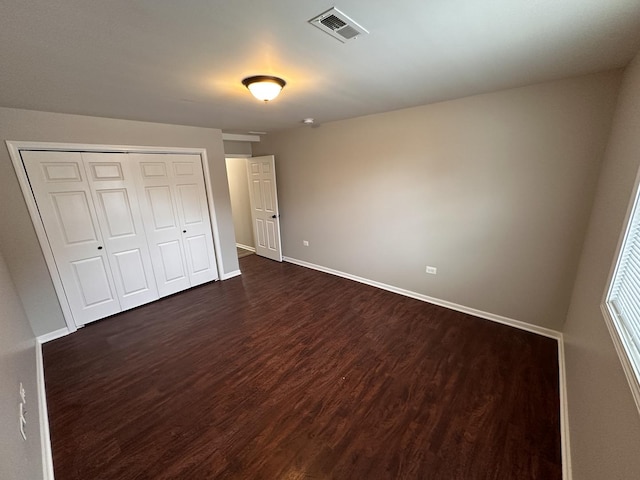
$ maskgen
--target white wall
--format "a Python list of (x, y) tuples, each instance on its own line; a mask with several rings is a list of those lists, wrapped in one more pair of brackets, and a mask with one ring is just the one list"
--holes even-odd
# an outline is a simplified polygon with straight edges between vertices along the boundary
[[(37, 396), (35, 338), (16, 293), (4, 259), (0, 253), (0, 441), (0, 478), (5, 480), (43, 479), (38, 403)], [(18, 413), (20, 381), (26, 392), (27, 420), (26, 433), (28, 439), (24, 442), (19, 432)]]
[(597, 191), (567, 319), (564, 329), (571, 443), (574, 475), (575, 480), (627, 480), (640, 478), (640, 417), (603, 318), (600, 308), (628, 207), (640, 165), (640, 53), (626, 72), (619, 99), (609, 143), (598, 185)]
[[(559, 330), (564, 322), (622, 72), (613, 71), (402, 110), (271, 134), (253, 147), (254, 155), (275, 154), (278, 182), (284, 255), (484, 311)], [(437, 276), (425, 275), (426, 264), (438, 267)], [(310, 247), (302, 247), (302, 240), (310, 241)]]
[(245, 158), (226, 158), (228, 182), (229, 180), (229, 190), (236, 238), (236, 242), (243, 245), (254, 247), (253, 229), (252, 224), (247, 170), (246, 165), (247, 162)]
[[(0, 108), (0, 140), (126, 145), (205, 148), (207, 152), (215, 206), (215, 214), (219, 227), (223, 266), (222, 274), (237, 270), (238, 266), (221, 131), (213, 129), (41, 112), (4, 108)], [(0, 251), (4, 255), (26, 313), (37, 336), (63, 328), (65, 324), (59, 304), (6, 147), (0, 147), (0, 224), (4, 226), (0, 231)]]

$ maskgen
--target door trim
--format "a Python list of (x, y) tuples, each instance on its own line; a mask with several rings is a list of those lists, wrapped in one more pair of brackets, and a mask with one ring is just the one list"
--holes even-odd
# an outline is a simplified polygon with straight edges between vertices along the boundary
[(50, 274), (51, 279), (62, 310), (63, 315), (69, 334), (74, 332), (79, 328), (74, 320), (62, 283), (38, 208), (19, 152), (25, 150), (84, 152), (121, 153), (149, 153), (172, 154), (196, 154), (200, 156), (203, 168), (205, 188), (214, 245), (214, 251), (218, 273), (218, 279), (222, 278), (223, 266), (221, 254), (220, 236), (214, 206), (211, 181), (206, 149), (198, 148), (116, 145), (107, 145), (45, 142), (11, 141), (7, 140), (6, 143), (23, 196)]

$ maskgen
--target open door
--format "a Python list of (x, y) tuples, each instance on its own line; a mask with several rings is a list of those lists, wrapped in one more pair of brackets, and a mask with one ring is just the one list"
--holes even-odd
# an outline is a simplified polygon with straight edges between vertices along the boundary
[(281, 262), (282, 258), (279, 215), (275, 173), (275, 156), (270, 156), (247, 158), (247, 168), (249, 187), (252, 220), (256, 254), (267, 258)]

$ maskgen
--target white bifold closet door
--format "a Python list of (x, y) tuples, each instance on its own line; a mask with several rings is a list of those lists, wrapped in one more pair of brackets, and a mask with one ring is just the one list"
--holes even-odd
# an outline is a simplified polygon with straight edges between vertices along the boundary
[(199, 156), (193, 155), (163, 154), (130, 154), (132, 162), (138, 170), (138, 187), (141, 211), (142, 211), (159, 292), (161, 296), (168, 295), (192, 286), (198, 285), (218, 278), (213, 247), (213, 240), (201, 161)]
[(131, 171), (122, 155), (64, 152), (23, 151), (22, 157), (63, 285), (76, 323), (81, 325), (157, 299), (158, 295)]
[(188, 155), (24, 151), (21, 155), (55, 261), (60, 278), (76, 324), (81, 325), (147, 303), (156, 299), (218, 278), (206, 193), (200, 155)]
[(159, 298), (136, 191), (132, 167), (124, 154), (94, 153), (82, 153), (97, 215), (121, 307), (125, 310), (144, 304)]

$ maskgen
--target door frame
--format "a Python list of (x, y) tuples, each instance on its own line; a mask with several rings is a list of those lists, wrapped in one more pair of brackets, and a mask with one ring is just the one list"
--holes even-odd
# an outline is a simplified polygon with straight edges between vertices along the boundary
[(217, 280), (221, 279), (222, 265), (220, 237), (213, 199), (213, 192), (206, 150), (202, 148), (114, 145), (45, 142), (13, 141), (7, 140), (6, 143), (21, 190), (22, 194), (27, 206), (54, 288), (62, 310), (64, 319), (69, 333), (73, 333), (79, 328), (75, 321), (63, 287), (61, 278), (56, 266), (55, 259), (45, 231), (20, 153), (25, 150), (82, 152), (123, 153), (187, 154), (194, 154), (199, 155), (202, 163), (207, 201), (214, 245), (214, 251), (218, 276)]

